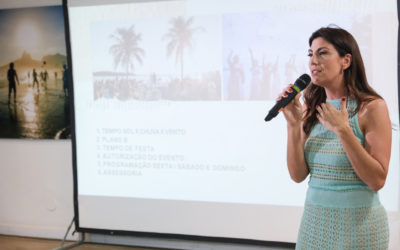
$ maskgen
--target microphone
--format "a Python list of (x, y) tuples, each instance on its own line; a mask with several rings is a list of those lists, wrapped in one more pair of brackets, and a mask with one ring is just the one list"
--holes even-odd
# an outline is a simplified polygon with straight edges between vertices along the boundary
[(307, 74), (303, 74), (296, 80), (294, 84), (291, 88), (293, 90), (291, 93), (287, 92), (285, 93), (289, 96), (285, 97), (282, 97), (269, 112), (267, 116), (265, 117), (265, 121), (269, 121), (273, 118), (277, 116), (282, 109), (293, 100), (295, 96), (308, 86), (308, 85), (311, 81), (311, 77)]

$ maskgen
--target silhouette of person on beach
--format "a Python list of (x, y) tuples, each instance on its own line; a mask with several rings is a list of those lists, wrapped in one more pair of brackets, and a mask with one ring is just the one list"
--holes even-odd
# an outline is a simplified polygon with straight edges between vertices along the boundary
[(268, 89), (269, 97), (269, 98), (275, 100), (276, 96), (276, 93), (279, 93), (280, 89), (282, 89), (279, 70), (279, 55), (276, 59), (275, 63), (270, 65), (270, 66), (266, 72), (270, 77), (268, 80), (268, 85), (269, 91)]
[(69, 82), (69, 78), (70, 78), (69, 74), (69, 69), (65, 63), (63, 66), (64, 69), (63, 74), (63, 83), (64, 95), (67, 96), (68, 96)]
[(10, 63), (10, 67), (7, 73), (7, 78), (9, 82), (9, 87), (8, 100), (8, 104), (10, 104), (11, 91), (12, 92), (13, 90), (14, 96), (14, 102), (16, 102), (16, 83), (17, 81), (18, 85), (20, 84), (18, 78), (16, 70), (14, 68), (14, 63)]
[(258, 60), (254, 57), (252, 49), (249, 48), (249, 52), (251, 61), (251, 66), (250, 70), (251, 74), (251, 88), (250, 99), (257, 100), (261, 99), (263, 94), (263, 92), (261, 92), (262, 79), (261, 78), (261, 67), (258, 62)]
[(233, 51), (231, 50), (227, 60), (229, 66), (230, 76), (229, 74), (228, 91), (228, 95), (229, 99), (234, 100), (236, 100), (241, 99), (242, 95), (241, 90), (242, 84), (244, 84), (244, 72), (242, 66), (239, 61), (239, 57), (240, 56), (236, 55), (233, 56)]
[(261, 91), (263, 94), (263, 98), (269, 98), (271, 95), (271, 87), (272, 67), (272, 63), (268, 62), (265, 61), (265, 57), (263, 55), (262, 66), (262, 74), (261, 72), (262, 78), (262, 86)]
[(45, 89), (47, 89), (47, 85), (48, 73), (46, 69), (43, 73), (43, 82)]
[(298, 74), (296, 66), (296, 56), (294, 53), (289, 59), (285, 65), (285, 70), (286, 82), (289, 82), (292, 81), (288, 79), (294, 79), (297, 74)]
[(38, 75), (35, 69), (33, 69), (32, 75), (33, 79), (33, 83), (32, 88), (34, 88), (35, 84), (36, 83), (38, 91), (39, 91), (39, 82), (37, 77)]

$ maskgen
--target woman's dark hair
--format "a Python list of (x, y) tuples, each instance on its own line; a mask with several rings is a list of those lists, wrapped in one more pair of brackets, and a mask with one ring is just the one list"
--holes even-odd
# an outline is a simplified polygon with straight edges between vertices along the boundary
[[(318, 38), (322, 38), (333, 45), (338, 52), (340, 57), (344, 57), (346, 54), (350, 54), (352, 58), (351, 64), (348, 68), (344, 70), (343, 75), (345, 86), (347, 90), (348, 96), (355, 99), (357, 103), (357, 108), (354, 112), (358, 112), (362, 105), (375, 99), (382, 98), (370, 86), (367, 81), (364, 65), (359, 48), (356, 41), (350, 33), (341, 28), (323, 27), (314, 32), (309, 39), (309, 44), (310, 48), (314, 39)], [(316, 107), (326, 101), (326, 94), (324, 88), (311, 83), (304, 91), (304, 98), (307, 108), (305, 111), (303, 129), (307, 135), (311, 132), (312, 127), (316, 124), (318, 120), (316, 116), (317, 112)]]

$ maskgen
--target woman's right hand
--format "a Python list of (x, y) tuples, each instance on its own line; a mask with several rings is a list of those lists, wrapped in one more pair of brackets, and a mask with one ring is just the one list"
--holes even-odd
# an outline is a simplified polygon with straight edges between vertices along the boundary
[[(299, 100), (302, 94), (298, 93), (294, 99), (288, 104), (284, 107), (282, 111), (286, 120), (287, 120), (288, 125), (297, 125), (301, 124), (303, 114), (302, 109), (303, 111), (302, 105)], [(287, 93), (289, 93), (294, 92), (292, 88), (293, 84), (289, 84), (283, 91), (276, 100), (277, 102), (283, 98), (287, 98)]]

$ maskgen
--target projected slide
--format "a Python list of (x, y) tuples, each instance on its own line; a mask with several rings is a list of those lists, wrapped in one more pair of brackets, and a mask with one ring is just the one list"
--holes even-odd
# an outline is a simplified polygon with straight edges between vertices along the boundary
[[(393, 97), (393, 87), (397, 88), (396, 58), (391, 56), (397, 49), (397, 26), (390, 30), (388, 23), (396, 22), (397, 15), (388, 3), (377, 8), (371, 1), (361, 6), (346, 1), (335, 4), (313, 4), (313, 9), (294, 1), (284, 1), (278, 4), (267, 1), (246, 1), (152, 1), (127, 4), (113, 4), (101, 6), (69, 6), (70, 15), (74, 92), (78, 191), (80, 220), (83, 226), (118, 230), (122, 222), (122, 230), (149, 231), (209, 236), (208, 232), (193, 226), (192, 232), (185, 228), (166, 229), (159, 225), (139, 224), (140, 216), (129, 214), (121, 208), (129, 204), (143, 212), (140, 201), (155, 202), (154, 206), (178, 209), (182, 218), (163, 209), (168, 220), (180, 221), (184, 218), (191, 218), (191, 213), (216, 212), (215, 216), (207, 216), (218, 223), (212, 236), (233, 237), (267, 240), (274, 235), (239, 228), (234, 233), (225, 231), (221, 226), (238, 214), (258, 214), (249, 219), (249, 225), (263, 228), (262, 224), (272, 223), (274, 215), (288, 207), (300, 212), (304, 203), (307, 181), (297, 184), (290, 179), (286, 165), (286, 124), (281, 114), (267, 124), (264, 119), (281, 90), (308, 71), (308, 39), (312, 32), (323, 26), (334, 24), (350, 31), (358, 41), (371, 83), (389, 104), (392, 121), (398, 121), (397, 95)], [(398, 155), (392, 154), (390, 176), (381, 196), (382, 203), (391, 211), (398, 210)], [(121, 219), (107, 223), (95, 218), (102, 213), (94, 208), (106, 203), (107, 210), (121, 214)], [(382, 71), (380, 60), (393, 67)], [(393, 131), (394, 143), (398, 141), (397, 131)], [(288, 218), (297, 214), (288, 209)], [(396, 144), (392, 150), (399, 150)]]
[[(95, 120), (97, 125), (89, 132), (93, 139), (82, 143), (96, 144), (96, 150), (91, 151), (85, 159), (84, 179), (91, 180), (80, 183), (80, 189), (84, 194), (168, 199), (276, 204), (288, 203), (289, 199), (283, 199), (267, 191), (283, 182), (291, 181), (285, 171), (285, 131), (281, 128), (269, 128), (278, 123), (284, 128), (282, 120), (274, 121), (275, 124), (265, 124), (262, 119), (280, 91), (307, 70), (307, 33), (300, 27), (308, 27), (317, 19), (324, 24), (332, 21), (332, 16), (314, 15), (312, 19), (303, 19), (302, 13), (290, 14), (299, 28), (285, 33), (285, 12), (256, 12), (235, 14), (184, 16), (161, 18), (134, 18), (122, 21), (92, 22), (90, 28), (93, 104), (87, 111), (92, 112), (89, 117)], [(335, 20), (340, 19), (341, 26), (354, 30), (361, 26), (361, 34), (367, 39), (359, 42), (368, 56), (371, 44), (367, 44), (371, 21), (368, 15), (336, 16)], [(291, 205), (302, 205), (303, 200), (292, 199)]]

